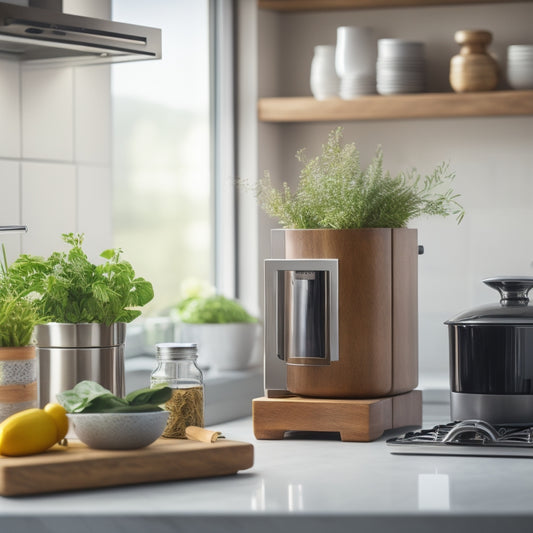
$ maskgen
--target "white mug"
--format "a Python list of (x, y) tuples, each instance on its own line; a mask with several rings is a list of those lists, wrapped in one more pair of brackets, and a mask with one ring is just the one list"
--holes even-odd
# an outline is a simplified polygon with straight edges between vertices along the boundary
[(337, 28), (337, 40), (335, 60), (336, 72), (340, 78), (366, 74), (371, 74), (375, 72), (377, 55), (377, 45), (373, 30), (367, 27), (351, 26), (343, 26)]

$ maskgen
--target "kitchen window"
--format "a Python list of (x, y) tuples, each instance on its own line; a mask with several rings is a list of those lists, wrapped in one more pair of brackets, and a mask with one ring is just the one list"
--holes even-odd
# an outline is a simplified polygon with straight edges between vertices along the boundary
[[(221, 76), (220, 61), (231, 67), (231, 44), (227, 29), (219, 30), (227, 23), (231, 23), (231, 2), (220, 0), (153, 0), (113, 0), (113, 19), (162, 28), (162, 60), (113, 65), (112, 75), (114, 196), (113, 203), (114, 240), (124, 249), (137, 271), (154, 283), (155, 298), (143, 311), (145, 317), (164, 314), (180, 298), (180, 285), (185, 279), (194, 278), (209, 282), (233, 297), (233, 194), (228, 187), (232, 170), (232, 120), (231, 87), (222, 87), (223, 81), (231, 79), (231, 71)], [(225, 35), (226, 45), (214, 41)], [(224, 138), (222, 147), (217, 144), (220, 137)], [(223, 181), (221, 172), (229, 179)]]

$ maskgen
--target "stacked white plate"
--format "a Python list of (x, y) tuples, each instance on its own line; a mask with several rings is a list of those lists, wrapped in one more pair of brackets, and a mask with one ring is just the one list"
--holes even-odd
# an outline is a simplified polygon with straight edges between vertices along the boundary
[(359, 73), (361, 74), (346, 75), (341, 79), (340, 90), (340, 97), (343, 99), (348, 99), (367, 94), (376, 94), (376, 77), (375, 73)]
[(507, 52), (507, 81), (512, 88), (520, 90), (527, 89), (533, 89), (533, 45), (509, 45)]
[(377, 75), (377, 92), (383, 95), (424, 92), (425, 88), (425, 60), (424, 43), (397, 39), (379, 39), (378, 44)]

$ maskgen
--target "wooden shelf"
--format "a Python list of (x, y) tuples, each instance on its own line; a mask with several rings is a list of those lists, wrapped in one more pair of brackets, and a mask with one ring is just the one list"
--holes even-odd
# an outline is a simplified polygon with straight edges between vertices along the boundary
[(493, 3), (522, 2), (527, 2), (533, 0), (258, 0), (259, 9), (290, 12), (303, 11), (323, 11), (337, 9), (361, 9), (416, 6), (420, 7), (442, 5), (474, 4)]
[(533, 90), (523, 91), (512, 90), (475, 93), (429, 93), (394, 95), (390, 96), (370, 95), (351, 100), (334, 99), (319, 101), (311, 97), (295, 97), (261, 98), (258, 104), (258, 117), (261, 122), (304, 122), (407, 119), (489, 116), (500, 116), (533, 115)]

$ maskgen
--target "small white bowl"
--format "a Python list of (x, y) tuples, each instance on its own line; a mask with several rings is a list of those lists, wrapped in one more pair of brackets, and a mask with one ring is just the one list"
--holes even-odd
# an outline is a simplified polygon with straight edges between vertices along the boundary
[(410, 59), (408, 60), (416, 59), (420, 59), (424, 58), (425, 52), (425, 46), (423, 42), (409, 41), (402, 39), (394, 39), (387, 38), (378, 40), (378, 59)]
[(533, 54), (533, 45), (529, 44), (523, 44), (521, 45), (509, 45), (507, 50), (508, 52), (508, 56), (529, 56)]
[[(227, 370), (241, 370), (247, 368), (256, 345), (260, 329), (259, 323), (206, 323), (202, 324), (180, 323), (177, 334), (178, 342), (193, 342), (198, 344), (198, 363), (201, 368), (210, 368), (218, 371)], [(339, 88), (337, 85), (337, 93)]]
[(529, 67), (521, 68), (508, 64), (507, 69), (507, 80), (509, 84), (513, 89), (522, 90), (533, 89), (533, 62)]
[(142, 448), (152, 443), (161, 436), (165, 428), (169, 415), (169, 411), (156, 411), (152, 412), (126, 413), (84, 413), (68, 414), (70, 426), (79, 440), (91, 448), (121, 450)]

